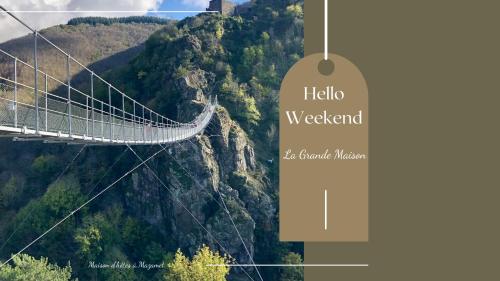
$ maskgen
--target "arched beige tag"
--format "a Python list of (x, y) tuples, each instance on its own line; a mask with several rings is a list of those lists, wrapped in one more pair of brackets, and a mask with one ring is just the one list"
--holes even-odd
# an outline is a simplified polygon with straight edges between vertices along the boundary
[(318, 65), (323, 59), (323, 54), (315, 54), (306, 57), (294, 65), (286, 76), (282, 84), (280, 94), (280, 240), (285, 241), (368, 241), (368, 90), (364, 77), (354, 64), (339, 55), (330, 55), (329, 60), (333, 61), (334, 71), (328, 75), (319, 74)]

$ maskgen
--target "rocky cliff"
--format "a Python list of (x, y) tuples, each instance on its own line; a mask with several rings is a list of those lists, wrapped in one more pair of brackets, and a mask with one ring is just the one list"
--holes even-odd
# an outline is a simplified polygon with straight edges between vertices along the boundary
[[(251, 262), (232, 224), (232, 218), (256, 263), (281, 263), (289, 252), (302, 253), (302, 246), (279, 242), (277, 217), (278, 185), (278, 144), (277, 124), (278, 116), (277, 94), (281, 79), (292, 64), (301, 57), (303, 48), (302, 11), (296, 0), (278, 1), (258, 1), (247, 13), (236, 16), (203, 14), (164, 26), (150, 36), (144, 44), (104, 56), (82, 51), (91, 67), (106, 66), (104, 76), (133, 98), (172, 119), (184, 122), (192, 120), (202, 109), (208, 98), (218, 95), (221, 105), (203, 135), (178, 144), (167, 145), (166, 151), (147, 164), (152, 168), (143, 167), (111, 189), (75, 218), (76, 228), (61, 228), (58, 236), (49, 236), (37, 247), (32, 248), (31, 255), (48, 257), (61, 265), (70, 260), (76, 276), (82, 280), (110, 280), (106, 272), (88, 269), (88, 260), (103, 262), (117, 261), (132, 262), (143, 260), (155, 263), (168, 262), (178, 248), (188, 256), (205, 243), (222, 253), (226, 251), (241, 264)], [(80, 147), (39, 144), (13, 144), (8, 140), (0, 150), (4, 160), (0, 162), (0, 240), (8, 236), (34, 207), (42, 216), (35, 220), (40, 227), (36, 231), (27, 223), (0, 253), (0, 257), (6, 257), (30, 241), (30, 237), (42, 233), (58, 216), (44, 215), (49, 209), (41, 199), (54, 197), (53, 193), (46, 195), (47, 188), (77, 153)], [(129, 151), (115, 166), (119, 153), (125, 147), (88, 147), (66, 171), (81, 188), (83, 197), (94, 194), (118, 178), (139, 162)], [(162, 271), (135, 270), (115, 280), (164, 280)], [(77, 35), (93, 28), (85, 25), (78, 27), (59, 27), (65, 35)], [(281, 270), (268, 269), (262, 273), (265, 280), (280, 280)], [(143, 158), (152, 154), (159, 146), (133, 147)], [(249, 280), (235, 268), (227, 280)], [(70, 211), (72, 206), (66, 206), (57, 197), (50, 202), (61, 210)], [(107, 50), (101, 36), (88, 36), (102, 44), (97, 48)], [(106, 92), (96, 89), (96, 96)], [(158, 174), (164, 185), (155, 178)], [(230, 212), (225, 211), (224, 202)]]
[[(206, 133), (183, 143), (170, 145), (161, 159), (155, 162), (154, 167), (171, 192), (161, 185), (149, 169), (145, 167), (133, 175), (133, 189), (127, 197), (128, 207), (140, 217), (152, 224), (157, 226), (170, 236), (175, 237), (177, 245), (191, 253), (204, 243), (222, 251), (221, 245), (240, 263), (250, 263), (250, 260), (229, 218), (231, 216), (252, 255), (254, 254), (255, 230), (257, 225), (264, 227), (269, 226), (276, 211), (269, 196), (264, 192), (266, 185), (256, 160), (253, 146), (246, 134), (237, 123), (232, 121), (224, 107), (219, 107), (210, 126), (206, 129)], [(201, 70), (195, 70), (180, 78), (177, 84), (185, 94), (179, 108), (184, 109), (179, 112), (181, 116), (197, 115), (196, 107), (181, 105), (190, 104), (202, 104), (210, 93), (207, 81), (212, 75)], [(230, 213), (225, 213), (224, 202)], [(197, 222), (207, 229), (205, 231)]]

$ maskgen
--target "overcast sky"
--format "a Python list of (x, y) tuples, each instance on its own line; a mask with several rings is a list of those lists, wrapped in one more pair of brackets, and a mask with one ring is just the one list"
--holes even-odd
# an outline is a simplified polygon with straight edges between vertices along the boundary
[[(194, 10), (204, 10), (208, 6), (209, 0), (98, 0), (100, 1), (92, 0), (0, 0), (0, 5), (11, 11), (111, 11), (133, 11), (168, 10), (179, 10), (183, 11)], [(72, 13), (64, 12), (52, 13), (48, 12), (44, 13), (36, 13), (16, 12), (15, 15), (36, 29), (41, 29), (59, 24), (65, 24), (70, 19), (75, 17), (90, 16), (100, 16), (111, 17), (137, 15), (144, 15), (144, 12), (114, 13)], [(0, 13), (0, 42), (25, 35), (29, 32), (27, 29), (3, 13)], [(178, 19), (187, 16), (193, 15), (193, 13), (184, 13), (178, 14), (171, 13), (167, 14), (161, 14), (161, 16), (174, 18)], [(243, 0), (238, 0), (234, 2), (243, 2)]]

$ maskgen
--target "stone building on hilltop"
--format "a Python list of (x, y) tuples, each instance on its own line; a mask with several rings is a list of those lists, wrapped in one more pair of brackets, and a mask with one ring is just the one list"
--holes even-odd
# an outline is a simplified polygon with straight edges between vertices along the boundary
[(205, 10), (210, 11), (217, 11), (221, 13), (221, 14), (228, 15), (233, 14), (235, 6), (235, 5), (232, 1), (226, 0), (210, 0), (209, 7)]

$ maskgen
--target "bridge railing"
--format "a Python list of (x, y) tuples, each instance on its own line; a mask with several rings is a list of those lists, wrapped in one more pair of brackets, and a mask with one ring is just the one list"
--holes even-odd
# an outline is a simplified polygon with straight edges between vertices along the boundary
[[(0, 124), (20, 128), (25, 128), (38, 132), (42, 131), (57, 134), (61, 134), (70, 138), (74, 136), (82, 136), (86, 138), (105, 140), (112, 142), (139, 142), (144, 143), (177, 140), (192, 133), (208, 114), (212, 101), (210, 100), (202, 113), (192, 123), (180, 123), (164, 117), (122, 94), (122, 101), (119, 107), (102, 101), (75, 88), (69, 83), (64, 83), (37, 68), (38, 77), (43, 77), (41, 85), (36, 90), (35, 85), (19, 82), (18, 73), (22, 73), (21, 68), (35, 69), (31, 65), (19, 59), (0, 49), (0, 54), (12, 60), (12, 71), (4, 70), (7, 74), (0, 75), (0, 83), (2, 90), (0, 94), (0, 106), (4, 107), (0, 115)], [(48, 91), (49, 81), (68, 88), (68, 97)], [(113, 89), (108, 87), (109, 102), (113, 103), (112, 93)], [(132, 106), (125, 106), (127, 100)], [(30, 80), (23, 76), (23, 80)], [(93, 94), (93, 86), (90, 89)]]
[[(18, 62), (34, 69), (35, 83), (34, 88), (39, 88), (37, 76), (39, 75), (43, 77), (46, 73), (41, 72), (38, 66), (38, 46), (41, 42), (47, 44), (61, 54), (66, 59), (66, 77), (64, 82), (59, 79), (52, 77), (54, 76), (47, 75), (48, 78), (54, 80), (60, 84), (68, 87), (68, 99), (71, 100), (71, 91), (75, 91), (78, 92), (78, 90), (71, 86), (72, 68), (79, 68), (88, 73), (90, 80), (98, 80), (106, 85), (109, 89), (112, 101), (120, 101), (127, 100), (134, 101), (131, 98), (94, 72), (82, 63), (54, 43), (36, 30), (32, 28), (0, 5), (0, 9), (5, 13), (20, 23), (33, 33), (33, 66), (21, 61)], [(155, 115), (159, 115), (159, 114), (144, 106), (138, 103), (138, 105), (144, 107), (146, 111), (150, 111)], [(11, 55), (12, 60), (16, 58)], [(5, 55), (11, 56), (10, 55), (4, 52)]]
[[(0, 106), (5, 107), (0, 114), (0, 124), (31, 130), (37, 134), (41, 132), (59, 134), (71, 138), (75, 136), (94, 139), (98, 138), (112, 142), (117, 141), (127, 141), (154, 142), (164, 138), (172, 140), (185, 136), (199, 128), (197, 122), (203, 123), (202, 118), (206, 118), (206, 111), (213, 110), (211, 101), (197, 119), (190, 123), (180, 123), (165, 117), (131, 98), (88, 68), (37, 31), (0, 6), (3, 11), (33, 32), (33, 65), (5, 51), (0, 49), (2, 65), (7, 65), (7, 69), (0, 69), (0, 83), (2, 91), (0, 95)], [(63, 56), (64, 64), (63, 78), (48, 74), (39, 67), (39, 62), (38, 46), (40, 42), (47, 44)], [(86, 90), (78, 89), (71, 83), (77, 68), (79, 69), (78, 76), (86, 78), (89, 85)], [(105, 101), (96, 97), (96, 84), (101, 84), (99, 97), (106, 96)]]

